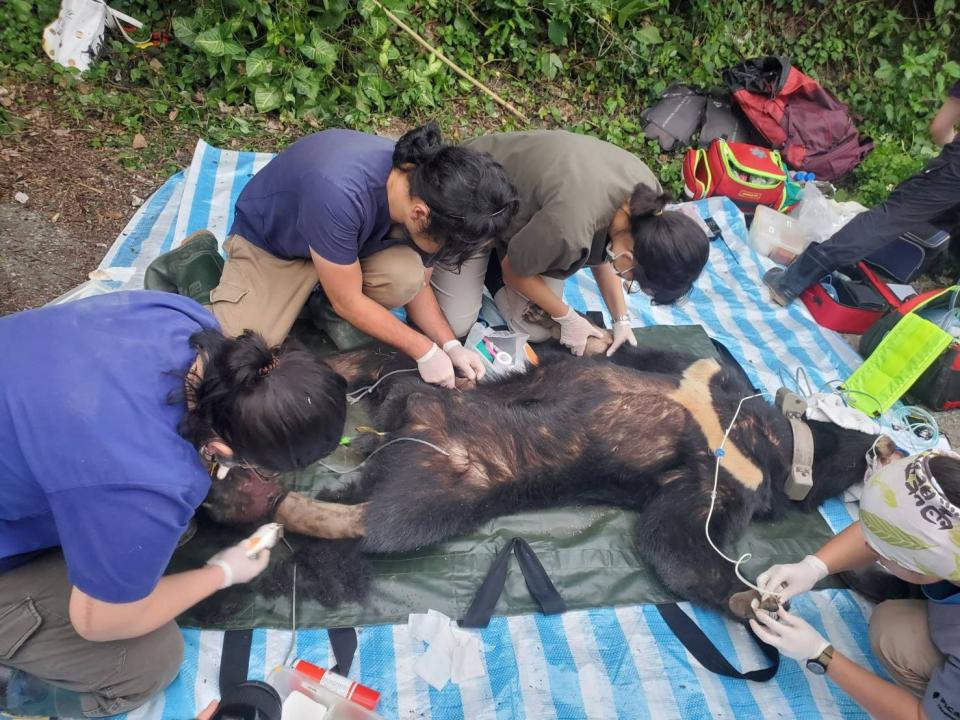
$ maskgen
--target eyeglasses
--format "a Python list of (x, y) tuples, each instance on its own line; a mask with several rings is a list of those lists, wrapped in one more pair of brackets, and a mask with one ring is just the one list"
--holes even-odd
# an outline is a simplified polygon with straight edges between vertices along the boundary
[[(612, 249), (612, 244), (608, 243), (605, 249), (605, 253), (613, 268), (616, 275), (622, 280), (624, 292), (628, 294), (634, 294), (642, 292), (642, 288), (638, 280), (633, 278), (635, 267), (634, 256), (632, 252), (628, 250), (621, 253), (614, 253)], [(630, 268), (623, 270), (618, 269), (617, 260), (624, 257), (628, 258), (630, 262)], [(631, 277), (625, 277), (629, 273)]]
[[(624, 292), (629, 295), (636, 294), (642, 292), (651, 298), (649, 303), (653, 306), (670, 305), (680, 308), (688, 302), (692, 287), (675, 300), (667, 303), (662, 303), (653, 299), (647, 291), (643, 288), (638, 280), (634, 278), (636, 264), (632, 251), (625, 251), (621, 253), (613, 253), (612, 244), (608, 243), (605, 249), (605, 253), (612, 266), (617, 277), (622, 280)], [(631, 267), (622, 271), (617, 268), (617, 260), (624, 257), (629, 257)], [(630, 273), (630, 278), (625, 276)]]

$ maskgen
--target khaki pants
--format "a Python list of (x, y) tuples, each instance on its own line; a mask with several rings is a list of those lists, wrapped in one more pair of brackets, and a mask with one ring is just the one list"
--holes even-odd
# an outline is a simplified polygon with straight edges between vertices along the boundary
[[(226, 336), (238, 336), (248, 329), (261, 333), (271, 346), (281, 343), (286, 337), (311, 294), (318, 284), (316, 269), (310, 259), (283, 260), (269, 253), (236, 234), (227, 239), (224, 247), (228, 255), (219, 285), (211, 291), (211, 309)], [(395, 245), (360, 260), (363, 279), (363, 294), (389, 309), (405, 306), (424, 286), (424, 268), (421, 258), (411, 247)]]
[(0, 574), (0, 664), (27, 672), (51, 684), (78, 693), (84, 715), (94, 717), (124, 713), (134, 709), (165, 688), (177, 674), (183, 658), (183, 640), (177, 625), (173, 621), (143, 637), (123, 641), (95, 642), (85, 640), (77, 634), (69, 620), (69, 597), (72, 588), (61, 551), (55, 550), (44, 554), (22, 566)]
[(927, 600), (919, 599), (886, 600), (876, 607), (870, 620), (869, 635), (872, 650), (894, 680), (917, 695), (922, 696), (934, 671), (943, 666), (945, 658), (932, 641), (928, 627)]
[[(438, 267), (433, 272), (431, 283), (441, 308), (455, 336), (463, 338), (477, 320), (481, 308), (483, 287), (490, 254), (489, 250), (469, 258), (457, 272)], [(531, 342), (543, 342), (551, 338), (551, 329), (524, 320), (523, 314), (529, 301), (514, 290), (505, 286), (494, 297), (498, 310), (512, 331), (528, 334)], [(542, 276), (549, 289), (562, 299), (564, 280)]]

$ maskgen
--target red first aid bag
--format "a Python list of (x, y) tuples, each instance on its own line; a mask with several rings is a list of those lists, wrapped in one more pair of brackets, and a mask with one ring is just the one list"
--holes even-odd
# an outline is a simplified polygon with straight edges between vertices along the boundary
[(744, 212), (753, 212), (758, 205), (765, 205), (782, 212), (786, 205), (788, 177), (786, 167), (777, 151), (745, 143), (729, 143), (722, 139), (713, 140), (707, 149), (691, 149), (685, 154), (682, 171), (685, 193), (690, 199), (700, 199), (717, 195), (729, 197)]

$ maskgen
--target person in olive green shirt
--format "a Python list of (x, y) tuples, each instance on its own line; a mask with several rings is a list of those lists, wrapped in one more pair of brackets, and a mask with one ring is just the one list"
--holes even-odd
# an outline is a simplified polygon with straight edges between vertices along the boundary
[[(465, 147), (491, 155), (503, 168), (518, 192), (520, 207), (495, 249), (502, 271), (504, 287), (494, 293), (498, 308), (512, 330), (527, 333), (533, 343), (548, 339), (551, 331), (523, 318), (531, 302), (548, 313), (560, 326), (560, 342), (580, 356), (589, 337), (599, 335), (600, 331), (562, 301), (563, 280), (585, 266), (590, 268), (614, 322), (614, 340), (609, 355), (624, 343), (636, 344), (626, 309), (624, 293), (645, 292), (657, 305), (676, 302), (687, 294), (708, 260), (708, 239), (698, 222), (683, 213), (662, 210), (668, 199), (652, 171), (640, 159), (625, 150), (592, 137), (555, 129), (486, 135), (464, 142)], [(437, 268), (431, 281), (440, 306), (457, 337), (465, 335), (478, 317), (490, 253), (489, 249), (465, 262), (458, 272)]]

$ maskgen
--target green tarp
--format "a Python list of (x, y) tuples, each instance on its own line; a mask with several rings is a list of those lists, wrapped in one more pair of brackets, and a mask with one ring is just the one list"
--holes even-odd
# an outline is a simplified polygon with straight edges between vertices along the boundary
[[(375, 579), (366, 603), (327, 608), (301, 595), (297, 602), (298, 627), (329, 627), (405, 622), (409, 613), (435, 609), (453, 618), (464, 614), (498, 550), (514, 535), (528, 540), (570, 609), (675, 601), (637, 555), (633, 527), (634, 513), (606, 507), (580, 506), (506, 516), (487, 523), (473, 533), (411, 554), (371, 558)], [(774, 524), (755, 522), (740, 541), (725, 551), (733, 558), (749, 551), (754, 556), (743, 569), (748, 578), (775, 562), (796, 560), (820, 547), (832, 534), (820, 515), (795, 513)], [(229, 610), (228, 618), (214, 626), (228, 628), (289, 627), (290, 597), (268, 599), (259, 594), (257, 582), (221, 592), (180, 618), (181, 625), (212, 627), (211, 622), (200, 622), (212, 604)], [(649, 327), (636, 332), (644, 346), (684, 350), (700, 357), (716, 356), (715, 348), (700, 327)], [(207, 524), (174, 558), (173, 570), (197, 566), (222, 547), (236, 540), (235, 532)], [(522, 614), (538, 610), (514, 561), (495, 614)], [(289, 488), (306, 492), (336, 487), (341, 481), (337, 475), (317, 466), (284, 478)], [(363, 459), (344, 447), (325, 461), (331, 466), (348, 469)], [(360, 406), (351, 407), (346, 432), (368, 422)], [(289, 551), (281, 544), (274, 552), (274, 563)]]

